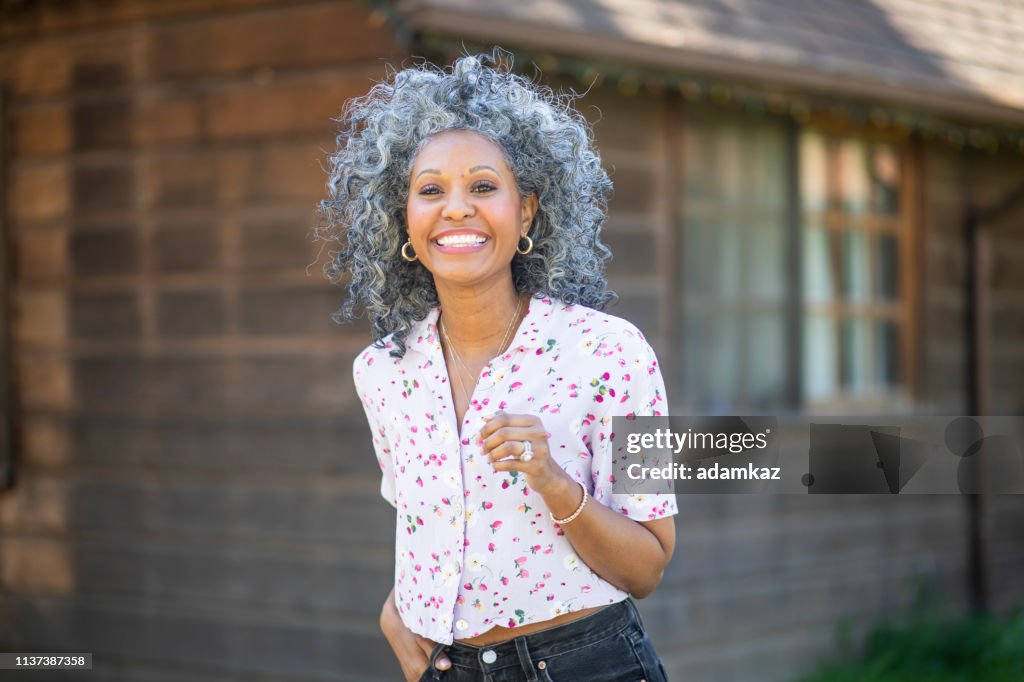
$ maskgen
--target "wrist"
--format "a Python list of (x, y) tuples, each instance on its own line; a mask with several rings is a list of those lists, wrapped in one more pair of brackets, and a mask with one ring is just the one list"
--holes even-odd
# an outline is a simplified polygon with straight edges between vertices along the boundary
[(563, 475), (551, 487), (550, 491), (543, 496), (552, 517), (564, 518), (570, 515), (579, 507), (582, 497), (581, 484), (563, 471)]

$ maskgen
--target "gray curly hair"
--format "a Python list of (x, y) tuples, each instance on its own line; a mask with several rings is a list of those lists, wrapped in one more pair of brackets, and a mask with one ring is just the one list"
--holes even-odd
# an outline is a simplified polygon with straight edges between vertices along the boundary
[(608, 290), (603, 267), (612, 255), (598, 237), (606, 215), (611, 183), (592, 144), (590, 126), (570, 104), (578, 95), (560, 95), (510, 71), (511, 55), (497, 48), (491, 55), (463, 56), (446, 70), (426, 63), (389, 74), (389, 80), (374, 85), (367, 95), (350, 100), (337, 121), (341, 127), (335, 152), (328, 155), (328, 197), (319, 204), (320, 221), (315, 237), (342, 244), (324, 267), (325, 276), (337, 283), (349, 272), (348, 298), (331, 317), (337, 322), (355, 319), (357, 304), (365, 308), (371, 323), (374, 346), (383, 348), (385, 336), (392, 335), (394, 357), (404, 356), (406, 336), (415, 322), (423, 319), (439, 302), (431, 274), (422, 264), (405, 262), (399, 252), (407, 238), (405, 210), (412, 164), (423, 143), (438, 132), (460, 129), (475, 131), (497, 143), (504, 151), (522, 196), (536, 193), (540, 204), (529, 233), (535, 246), (528, 255), (515, 255), (511, 265), (513, 281), (518, 292), (550, 296), (566, 303), (601, 308), (616, 296)]

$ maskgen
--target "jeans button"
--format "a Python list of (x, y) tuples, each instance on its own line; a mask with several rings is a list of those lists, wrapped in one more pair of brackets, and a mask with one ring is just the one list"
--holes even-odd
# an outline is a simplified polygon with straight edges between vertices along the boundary
[(495, 662), (497, 658), (497, 654), (492, 650), (487, 650), (482, 653), (481, 658), (484, 663), (491, 664)]

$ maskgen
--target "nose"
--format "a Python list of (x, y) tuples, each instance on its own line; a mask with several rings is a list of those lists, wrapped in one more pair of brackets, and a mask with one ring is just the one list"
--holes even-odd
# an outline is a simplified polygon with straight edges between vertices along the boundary
[(454, 221), (460, 220), (475, 213), (475, 208), (468, 193), (459, 189), (453, 189), (447, 195), (447, 200), (441, 214), (443, 218)]

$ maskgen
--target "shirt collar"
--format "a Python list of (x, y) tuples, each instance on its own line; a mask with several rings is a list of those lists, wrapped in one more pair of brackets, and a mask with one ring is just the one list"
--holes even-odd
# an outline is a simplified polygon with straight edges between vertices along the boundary
[(440, 313), (440, 307), (434, 307), (428, 313), (425, 318), (413, 324), (407, 337), (406, 349), (415, 351), (427, 357), (440, 354), (442, 350), (438, 334), (437, 323)]
[[(506, 352), (502, 354), (502, 358), (506, 358), (510, 355), (531, 349), (545, 347), (549, 336), (548, 331), (557, 312), (563, 309), (563, 305), (547, 296), (533, 296), (529, 299), (527, 311)], [(407, 350), (412, 350), (420, 353), (426, 357), (431, 357), (442, 353), (437, 324), (441, 312), (438, 306), (429, 311), (425, 318), (413, 324), (407, 337)]]

